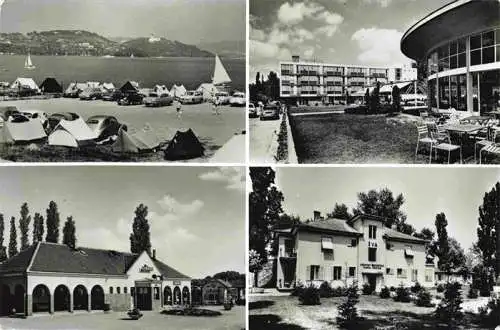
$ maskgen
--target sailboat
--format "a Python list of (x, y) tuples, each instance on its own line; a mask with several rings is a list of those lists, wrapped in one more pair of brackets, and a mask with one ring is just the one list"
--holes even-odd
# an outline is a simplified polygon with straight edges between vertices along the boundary
[(36, 68), (35, 64), (34, 66), (31, 59), (30, 53), (28, 53), (27, 58), (26, 57), (24, 68), (28, 70), (32, 70)]
[(131, 60), (132, 59), (134, 58), (134, 54), (132, 53), (130, 56)]
[(214, 72), (212, 80), (212, 84), (218, 88), (223, 87), (223, 88), (227, 85), (231, 83), (232, 81), (222, 63), (218, 55), (216, 53), (215, 61), (215, 65)]

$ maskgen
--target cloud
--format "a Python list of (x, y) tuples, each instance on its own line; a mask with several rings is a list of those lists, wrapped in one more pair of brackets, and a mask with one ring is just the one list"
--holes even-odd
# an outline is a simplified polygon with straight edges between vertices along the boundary
[(292, 25), (297, 24), (303, 21), (307, 17), (311, 17), (318, 12), (323, 9), (323, 7), (312, 2), (302, 2), (291, 4), (288, 1), (280, 6), (277, 16), (278, 21), (286, 25)]
[(392, 0), (363, 0), (364, 3), (369, 4), (377, 4), (384, 8), (388, 7), (392, 2)]
[(237, 190), (243, 192), (245, 191), (245, 173), (244, 168), (234, 167), (222, 167), (217, 170), (203, 173), (199, 175), (199, 179), (206, 181), (222, 182), (222, 183), (226, 184), (226, 188), (230, 190)]
[(178, 217), (182, 217), (189, 216), (195, 214), (204, 206), (204, 202), (197, 199), (192, 201), (188, 203), (184, 203), (180, 202), (171, 195), (165, 195), (162, 199), (158, 201), (158, 203), (164, 211), (168, 214), (174, 215)]
[(371, 28), (364, 28), (360, 29), (353, 34), (351, 40), (356, 41), (361, 52), (358, 56), (358, 60), (364, 63), (382, 65), (393, 65), (397, 64), (408, 63), (409, 61), (402, 53), (400, 50), (400, 41), (403, 33), (393, 29), (382, 29), (373, 27)]
[(307, 58), (312, 58), (315, 52), (315, 49), (312, 47), (307, 49), (304, 52), (304, 56)]

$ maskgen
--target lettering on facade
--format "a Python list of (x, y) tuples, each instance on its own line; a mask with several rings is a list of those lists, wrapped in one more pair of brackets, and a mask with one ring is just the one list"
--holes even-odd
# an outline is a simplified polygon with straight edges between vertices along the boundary
[(371, 248), (377, 248), (378, 246), (377, 242), (375, 241), (368, 241), (368, 247)]
[(363, 263), (362, 265), (361, 263), (361, 267), (365, 268), (366, 269), (374, 269), (379, 270), (383, 269), (384, 265), (380, 264), (367, 264)]
[(153, 267), (149, 266), (146, 264), (144, 264), (139, 270), (139, 272), (144, 273), (149, 273), (153, 271)]
[(181, 285), (181, 281), (173, 281), (173, 285)]

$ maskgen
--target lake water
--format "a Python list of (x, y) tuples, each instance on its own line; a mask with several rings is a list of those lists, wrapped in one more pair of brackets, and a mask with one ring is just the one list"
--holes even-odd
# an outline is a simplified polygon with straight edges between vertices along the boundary
[[(130, 79), (136, 81), (144, 88), (152, 87), (157, 84), (165, 85), (170, 89), (173, 84), (182, 84), (188, 89), (195, 89), (202, 83), (211, 81), (215, 63), (214, 58), (191, 58), (181, 57), (159, 58), (113, 58), (66, 56), (32, 56), (32, 62), (37, 68), (33, 70), (24, 70), (25, 56), (15, 55), (0, 55), (0, 81), (12, 82), (18, 77), (26, 77), (33, 78), (39, 85), (47, 77), (54, 77), (62, 84), (64, 88), (74, 81), (83, 82), (90, 81), (113, 82), (117, 88)], [(230, 59), (220, 58), (232, 80), (232, 88), (243, 91), (245, 90), (245, 59)]]

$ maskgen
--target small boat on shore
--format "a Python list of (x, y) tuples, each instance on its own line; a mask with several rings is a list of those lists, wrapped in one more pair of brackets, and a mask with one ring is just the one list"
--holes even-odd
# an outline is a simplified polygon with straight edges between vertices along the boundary
[(31, 59), (30, 53), (28, 53), (27, 58), (26, 57), (24, 68), (27, 70), (32, 70), (36, 68), (35, 64), (34, 66)]

